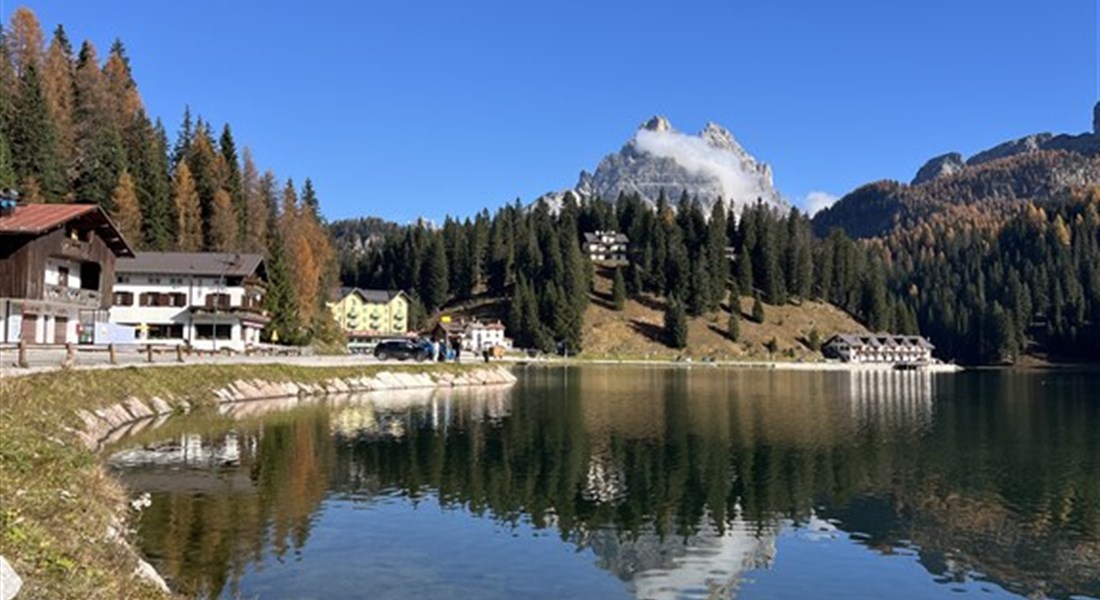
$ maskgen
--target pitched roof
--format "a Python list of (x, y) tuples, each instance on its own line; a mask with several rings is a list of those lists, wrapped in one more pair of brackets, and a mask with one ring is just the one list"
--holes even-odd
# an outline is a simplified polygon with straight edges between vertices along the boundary
[(339, 287), (336, 291), (336, 296), (331, 299), (332, 302), (338, 302), (353, 293), (359, 294), (362, 299), (368, 302), (386, 304), (398, 296), (405, 296), (404, 292), (400, 290), (390, 290), (368, 289), (344, 286), (346, 287)]
[(403, 295), (403, 291), (397, 290), (361, 289), (357, 289), (366, 301), (376, 303), (387, 303), (399, 295)]
[(230, 253), (153, 252), (139, 252), (132, 258), (119, 260), (116, 265), (116, 273), (143, 273), (178, 274), (233, 277), (240, 276), (249, 276), (258, 272), (263, 275), (263, 257), (258, 254)]
[(625, 234), (612, 231), (597, 231), (593, 232), (585, 232), (584, 235), (585, 241), (589, 243), (601, 243), (602, 237), (607, 236), (612, 238), (612, 243), (629, 243), (629, 239)]
[(25, 236), (38, 236), (59, 228), (72, 221), (79, 219), (88, 220), (96, 232), (117, 256), (133, 256), (133, 250), (103, 209), (95, 204), (17, 204), (12, 214), (0, 217), (0, 235)]
[(870, 334), (849, 333), (845, 334), (838, 334), (829, 339), (825, 345), (829, 345), (839, 342), (854, 346), (865, 346), (876, 348), (918, 347), (930, 349), (935, 348), (928, 339), (922, 336), (883, 334)]

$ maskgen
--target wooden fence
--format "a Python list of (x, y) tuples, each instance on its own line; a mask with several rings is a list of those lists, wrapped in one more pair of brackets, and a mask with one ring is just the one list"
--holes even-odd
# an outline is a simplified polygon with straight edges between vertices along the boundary
[(216, 350), (199, 350), (185, 344), (153, 343), (100, 344), (96, 345), (67, 343), (63, 344), (31, 344), (21, 341), (16, 344), (0, 344), (0, 352), (15, 351), (17, 356), (15, 365), (21, 368), (29, 368), (35, 354), (48, 358), (35, 362), (47, 364), (57, 360), (56, 356), (59, 351), (64, 351), (59, 363), (63, 367), (70, 367), (81, 363), (80, 356), (106, 355), (107, 364), (118, 365), (120, 353), (139, 353), (143, 355), (142, 362), (149, 363), (168, 361), (182, 363), (189, 357), (252, 355), (271, 356), (299, 356), (303, 354), (302, 348), (298, 347), (264, 344), (251, 347), (242, 352), (228, 348)]

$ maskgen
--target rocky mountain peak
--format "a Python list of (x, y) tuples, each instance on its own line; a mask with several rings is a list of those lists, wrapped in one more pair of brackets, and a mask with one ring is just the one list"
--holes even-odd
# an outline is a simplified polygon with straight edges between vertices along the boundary
[(640, 126), (639, 129), (657, 132), (668, 132), (672, 131), (672, 127), (668, 119), (660, 115), (655, 115)]
[(961, 154), (957, 152), (951, 152), (933, 158), (926, 162), (920, 169), (912, 181), (912, 185), (916, 185), (930, 181), (939, 177), (953, 174), (958, 172), (965, 168), (966, 164)]
[(658, 115), (646, 121), (622, 147), (619, 152), (605, 156), (593, 172), (582, 171), (575, 187), (570, 190), (548, 193), (541, 198), (555, 210), (571, 193), (574, 198), (599, 198), (613, 203), (621, 194), (635, 194), (648, 204), (655, 204), (662, 195), (672, 204), (684, 194), (698, 200), (707, 213), (720, 198), (732, 209), (738, 211), (758, 200), (784, 210), (790, 206), (774, 187), (770, 166), (758, 161), (741, 147), (729, 131), (716, 123), (708, 123), (698, 135), (689, 135), (674, 129), (667, 118)]
[(743, 148), (738, 144), (733, 136), (728, 130), (714, 122), (708, 122), (700, 133), (700, 137), (713, 147), (733, 151), (739, 154), (745, 154)]
[(1002, 143), (975, 154), (961, 164), (962, 156), (957, 153), (950, 153), (935, 157), (927, 162), (921, 167), (913, 181), (914, 185), (947, 175), (952, 175), (962, 170), (1005, 158), (1045, 151), (1063, 151), (1086, 156), (1100, 156), (1100, 102), (1096, 103), (1093, 113), (1093, 131), (1079, 134), (1054, 134), (1046, 132), (1029, 135)]

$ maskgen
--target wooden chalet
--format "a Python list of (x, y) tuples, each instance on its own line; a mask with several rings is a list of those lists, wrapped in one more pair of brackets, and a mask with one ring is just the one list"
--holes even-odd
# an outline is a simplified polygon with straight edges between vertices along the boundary
[(84, 330), (90, 334), (96, 324), (106, 322), (112, 298), (116, 257), (133, 257), (133, 250), (103, 209), (96, 204), (20, 204), (10, 195), (0, 198), (0, 343), (62, 344), (78, 342)]

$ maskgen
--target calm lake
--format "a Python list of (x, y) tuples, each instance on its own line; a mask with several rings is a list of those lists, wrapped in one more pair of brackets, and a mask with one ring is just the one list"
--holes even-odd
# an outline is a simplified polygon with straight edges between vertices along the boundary
[(228, 414), (191, 415), (151, 427), (113, 448), (110, 464), (135, 495), (150, 494), (137, 531), (142, 551), (177, 590), (209, 598), (548, 598), (919, 598), (1100, 597), (1100, 372), (853, 373), (623, 367), (527, 367), (514, 387), (374, 393), (303, 404), (291, 401), (239, 405)]

